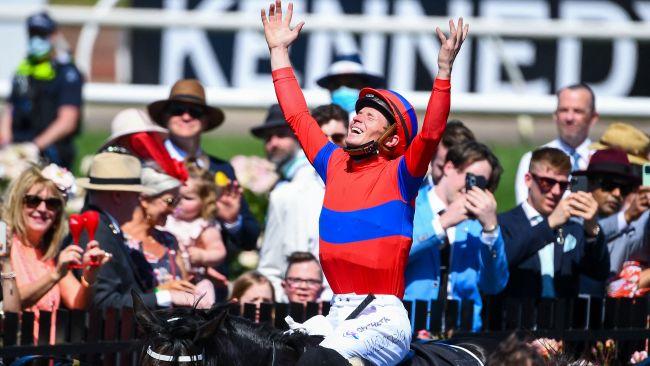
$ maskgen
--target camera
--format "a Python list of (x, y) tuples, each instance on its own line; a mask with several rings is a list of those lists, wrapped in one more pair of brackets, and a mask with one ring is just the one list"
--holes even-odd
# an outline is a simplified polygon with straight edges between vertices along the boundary
[(471, 173), (467, 173), (465, 178), (466, 182), (465, 187), (467, 192), (468, 191), (472, 189), (472, 187), (476, 186), (481, 189), (483, 189), (483, 190), (487, 188), (487, 180), (484, 176), (476, 175)]

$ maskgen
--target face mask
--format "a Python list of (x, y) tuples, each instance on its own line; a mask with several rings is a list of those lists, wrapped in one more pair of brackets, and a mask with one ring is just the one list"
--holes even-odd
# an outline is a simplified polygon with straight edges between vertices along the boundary
[(28, 50), (28, 56), (36, 59), (40, 59), (44, 58), (49, 54), (52, 49), (52, 45), (50, 41), (46, 39), (39, 37), (34, 36), (29, 39)]
[(359, 90), (343, 86), (331, 92), (332, 103), (338, 105), (342, 108), (349, 113), (355, 112), (355, 105), (359, 94)]

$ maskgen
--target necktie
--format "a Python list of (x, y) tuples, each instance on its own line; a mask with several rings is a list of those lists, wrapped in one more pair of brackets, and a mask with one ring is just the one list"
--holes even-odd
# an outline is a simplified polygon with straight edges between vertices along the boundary
[(572, 164), (572, 172), (575, 171), (580, 170), (579, 162), (580, 158), (580, 156), (578, 152), (574, 149), (572, 149), (569, 154), (571, 158)]

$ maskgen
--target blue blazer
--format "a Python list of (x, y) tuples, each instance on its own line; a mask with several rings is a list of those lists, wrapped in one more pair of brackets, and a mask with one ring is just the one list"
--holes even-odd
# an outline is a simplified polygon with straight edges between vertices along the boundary
[[(478, 331), (481, 327), (481, 320), (480, 313), (482, 306), (480, 292), (491, 294), (496, 294), (505, 288), (509, 277), (503, 239), (499, 228), (497, 228), (497, 239), (491, 248), (481, 241), (482, 227), (477, 219), (463, 221), (456, 226), (455, 240), (452, 247), (449, 281), (452, 286), (452, 298), (457, 300), (470, 299), (474, 301), (474, 321), (473, 328)], [(437, 299), (440, 282), (440, 249), (443, 243), (435, 234), (432, 223), (434, 215), (427, 196), (429, 191), (432, 187), (425, 181), (418, 193), (415, 203), (415, 209), (413, 235), (413, 241), (405, 274), (406, 288), (404, 298), (408, 300), (424, 300), (428, 301)]]
[(609, 255), (602, 232), (596, 238), (590, 239), (586, 238), (582, 224), (572, 219), (562, 226), (564, 239), (564, 244), (557, 243), (557, 231), (550, 228), (546, 218), (536, 226), (532, 227), (521, 205), (499, 215), (498, 219), (503, 235), (510, 273), (510, 280), (502, 295), (509, 297), (540, 298), (542, 289), (541, 266), (538, 251), (551, 242), (555, 242), (554, 253), (554, 267), (555, 271), (553, 279), (556, 297), (576, 297), (579, 293), (580, 275), (584, 274), (598, 280), (606, 280), (609, 272)]

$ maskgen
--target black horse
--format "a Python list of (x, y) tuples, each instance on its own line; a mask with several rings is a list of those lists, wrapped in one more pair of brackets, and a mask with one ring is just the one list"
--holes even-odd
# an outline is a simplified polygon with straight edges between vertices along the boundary
[[(304, 365), (303, 355), (316, 348), (323, 337), (310, 336), (300, 332), (286, 333), (266, 325), (256, 324), (246, 319), (228, 314), (228, 305), (216, 306), (209, 310), (202, 310), (191, 308), (177, 308), (152, 312), (142, 302), (139, 296), (134, 293), (134, 309), (137, 322), (146, 333), (146, 337), (139, 364), (145, 366), (163, 365), (196, 366), (203, 365), (262, 366), (297, 365), (299, 361)], [(487, 358), (486, 349), (496, 349), (496, 341), (487, 340), (479, 343), (474, 341), (470, 342), (454, 341), (453, 344), (440, 342), (412, 343), (411, 354), (399, 365), (406, 366), (468, 365), (466, 366), (483, 365)]]

